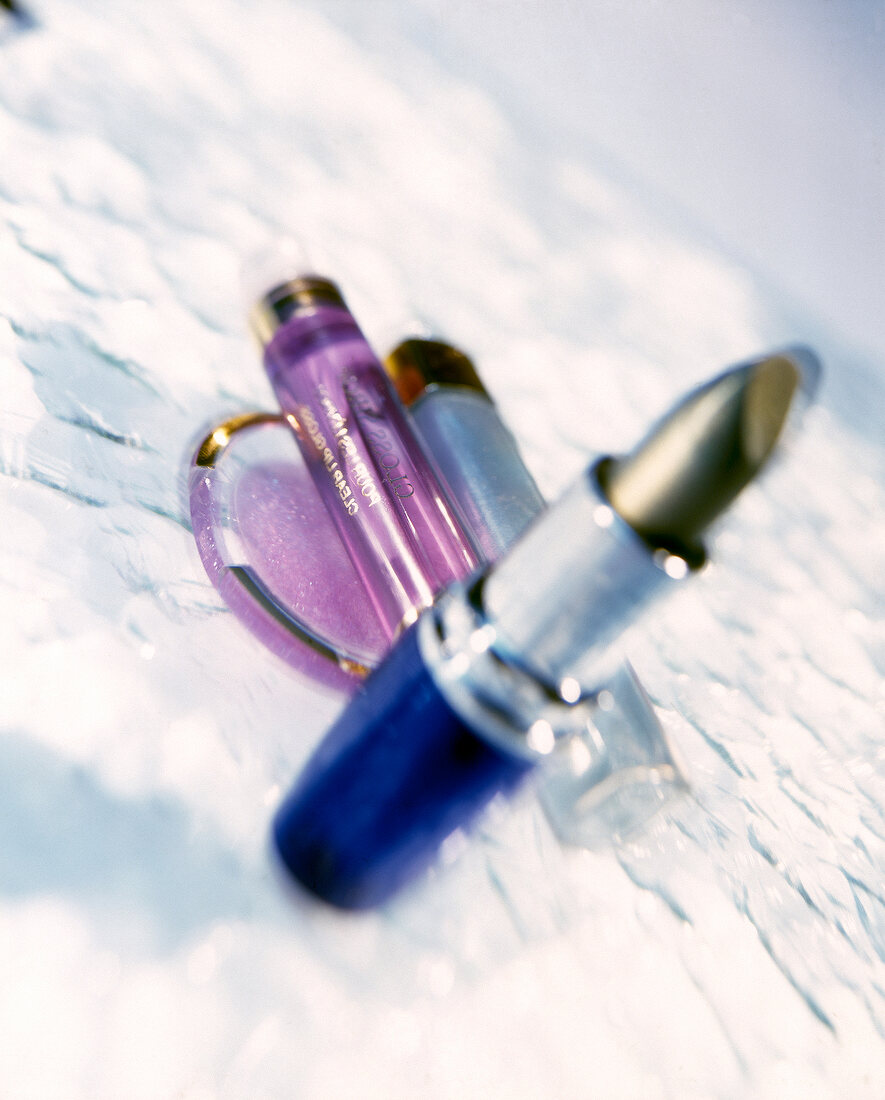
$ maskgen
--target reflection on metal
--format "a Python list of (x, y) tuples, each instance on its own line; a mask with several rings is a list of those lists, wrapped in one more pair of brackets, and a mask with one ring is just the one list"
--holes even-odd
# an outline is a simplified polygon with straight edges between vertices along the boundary
[(284, 419), (279, 414), (259, 413), (246, 413), (233, 417), (214, 428), (205, 438), (198, 448), (195, 461), (196, 465), (205, 468), (212, 468), (216, 463), (218, 458), (237, 431), (260, 424), (278, 422)]

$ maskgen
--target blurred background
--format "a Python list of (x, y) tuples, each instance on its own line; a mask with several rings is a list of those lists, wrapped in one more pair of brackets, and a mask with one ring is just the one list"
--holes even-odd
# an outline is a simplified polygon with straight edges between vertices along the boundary
[(780, 0), (773, 4), (758, 0), (682, 0), (676, 5), (614, 0), (590, 3), (501, 0), (478, 4), (424, 0), (411, 4), (338, 0), (323, 9), (370, 48), (382, 50), (394, 27), (405, 27), (450, 70), (489, 91), (511, 116), (529, 118), (543, 138), (536, 155), (588, 156), (655, 208), (667, 207), (694, 236), (735, 256), (754, 272), (806, 304), (860, 348), (885, 356), (885, 80), (881, 71), (885, 37), (885, 6), (877, 0)]

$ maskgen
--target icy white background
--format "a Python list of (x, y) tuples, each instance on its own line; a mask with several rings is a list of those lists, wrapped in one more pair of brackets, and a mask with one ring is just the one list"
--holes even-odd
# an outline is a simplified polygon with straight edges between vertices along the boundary
[[(441, 3), (34, 0), (35, 29), (0, 25), (0, 469), (3, 473), (0, 794), (0, 1096), (25, 1098), (325, 1098), (329, 1097), (872, 1098), (885, 1096), (885, 704), (883, 383), (866, 279), (847, 310), (816, 307), (813, 265), (747, 264), (688, 223), (650, 187), (629, 186), (592, 143), (564, 133), (548, 90), (558, 44), (567, 63), (571, 4), (556, 5), (549, 25), (532, 2), (447, 7)], [(829, 372), (822, 400), (794, 449), (764, 485), (749, 492), (717, 542), (716, 565), (650, 623), (632, 653), (688, 768), (694, 794), (620, 850), (594, 855), (560, 850), (530, 798), (489, 822), (459, 859), (379, 914), (347, 920), (288, 895), (267, 860), (266, 828), (275, 803), (342, 703), (266, 655), (222, 607), (202, 571), (186, 524), (182, 464), (202, 424), (231, 410), (271, 401), (244, 328), (241, 261), (279, 233), (311, 236), (325, 252), (368, 334), (383, 345), (417, 312), (473, 352), (546, 492), (556, 493), (594, 450), (626, 446), (686, 386), (763, 347), (799, 337), (822, 349)], [(658, 5), (634, 4), (631, 34), (611, 12), (607, 46), (626, 42), (665, 90), (686, 81), (685, 37), (665, 28)], [(881, 222), (871, 222), (859, 269), (875, 271)], [(779, 84), (795, 112), (802, 92), (789, 65)], [(621, 104), (624, 133), (636, 133), (641, 103)], [(524, 57), (501, 59), (522, 19)], [(836, 220), (842, 196), (816, 193)], [(517, 79), (535, 49), (546, 65)], [(751, 126), (735, 138), (758, 157)], [(811, 296), (791, 305), (784, 286)]]

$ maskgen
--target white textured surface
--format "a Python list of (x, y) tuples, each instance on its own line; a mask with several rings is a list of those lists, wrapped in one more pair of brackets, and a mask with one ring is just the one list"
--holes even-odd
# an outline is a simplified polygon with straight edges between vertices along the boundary
[[(680, 236), (578, 154), (569, 160), (533, 156), (544, 137), (434, 62), (422, 18), (387, 19), (385, 36), (364, 48), (314, 9), (277, 0), (166, 3), (46, 0), (39, 29), (0, 38), (0, 465), (3, 491), (0, 739), (0, 1095), (23, 1098), (398, 1097), (881, 1097), (885, 1092), (885, 705), (883, 384), (871, 366), (840, 352), (839, 337), (761, 290), (733, 262)], [(797, 336), (830, 349), (828, 386), (796, 449), (763, 487), (750, 491), (718, 544), (717, 565), (651, 623), (632, 652), (694, 780), (694, 795), (620, 852), (594, 855), (559, 850), (530, 799), (493, 819), (453, 865), (380, 914), (347, 921), (288, 897), (270, 871), (264, 843), (271, 808), (341, 704), (264, 655), (219, 603), (200, 567), (184, 518), (182, 463), (200, 426), (219, 413), (270, 399), (244, 330), (237, 274), (242, 258), (282, 231), (318, 239), (370, 335), (391, 337), (400, 318), (422, 311), (475, 354), (547, 493), (559, 490), (592, 450), (625, 446), (685, 386), (765, 346)]]

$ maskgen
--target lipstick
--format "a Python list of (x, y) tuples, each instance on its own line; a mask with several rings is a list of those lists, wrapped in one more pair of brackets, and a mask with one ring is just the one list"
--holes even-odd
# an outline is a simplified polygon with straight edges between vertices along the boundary
[(790, 412), (815, 386), (820, 368), (814, 353), (798, 346), (736, 366), (694, 391), (664, 417), (629, 455), (597, 461), (524, 535), (502, 561), (464, 583), (454, 583), (400, 640), (330, 730), (274, 818), (273, 835), (277, 853), (294, 878), (317, 897), (342, 908), (360, 909), (382, 904), (429, 867), (445, 837), (470, 825), (494, 796), (512, 792), (537, 766), (584, 733), (619, 662), (616, 643), (659, 598), (706, 563), (705, 533), (771, 458)]
[(252, 313), (251, 324), (264, 349), (265, 368), (282, 409), (294, 431), (308, 469), (389, 638), (395, 637), (446, 585), (471, 573), (478, 559), (419, 444), (385, 374), (334, 282), (308, 273), (279, 284), (261, 298)]

